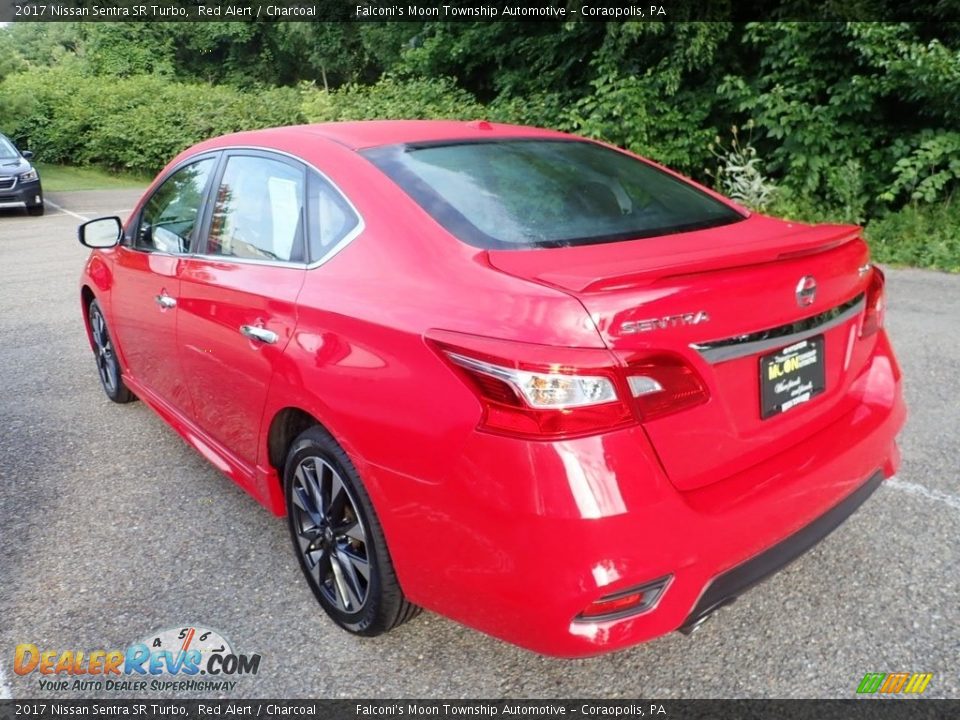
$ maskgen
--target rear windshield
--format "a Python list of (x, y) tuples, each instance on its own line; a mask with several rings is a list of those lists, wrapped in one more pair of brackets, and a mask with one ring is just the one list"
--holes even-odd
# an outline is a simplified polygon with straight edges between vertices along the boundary
[(451, 233), (470, 244), (487, 249), (514, 249), (586, 245), (678, 233), (729, 224), (744, 219), (738, 212), (694, 187), (650, 165), (619, 152), (591, 142), (567, 140), (500, 140), (493, 141), (377, 147), (363, 153)]

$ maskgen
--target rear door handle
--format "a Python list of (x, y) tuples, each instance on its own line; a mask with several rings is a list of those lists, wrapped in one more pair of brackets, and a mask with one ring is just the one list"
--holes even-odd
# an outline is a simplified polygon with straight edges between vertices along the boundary
[(155, 303), (163, 309), (171, 309), (175, 307), (177, 303), (176, 299), (163, 293), (156, 295), (155, 298)]
[(240, 328), (240, 333), (249, 339), (268, 344), (275, 344), (279, 338), (278, 334), (265, 328), (243, 324)]

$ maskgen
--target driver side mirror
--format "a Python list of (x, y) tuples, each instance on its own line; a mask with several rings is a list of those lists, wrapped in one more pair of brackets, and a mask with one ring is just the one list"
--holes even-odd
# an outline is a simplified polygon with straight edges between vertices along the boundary
[(34, 152), (28, 150), (26, 151), (21, 152), (22, 157), (27, 160), (31, 160), (34, 156)]
[(123, 228), (121, 219), (115, 216), (93, 219), (80, 225), (78, 229), (78, 237), (81, 244), (93, 249), (104, 249), (116, 246), (122, 237)]

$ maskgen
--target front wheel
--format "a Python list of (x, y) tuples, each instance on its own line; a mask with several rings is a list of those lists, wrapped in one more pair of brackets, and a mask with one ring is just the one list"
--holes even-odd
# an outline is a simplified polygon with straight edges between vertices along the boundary
[(320, 605), (335, 623), (351, 633), (364, 636), (375, 636), (392, 629), (418, 614), (419, 608), (407, 601), (398, 583), (381, 526), (368, 496), (350, 459), (329, 433), (318, 426), (304, 432), (293, 442), (286, 459), (284, 477), (288, 521), (295, 552), (307, 581)]
[(28, 214), (32, 216), (40, 216), (44, 215), (45, 209), (45, 205), (41, 202), (40, 204), (32, 206), (28, 206), (27, 209)]
[(103, 390), (110, 400), (117, 403), (127, 403), (136, 399), (123, 382), (122, 372), (115, 352), (114, 345), (101, 308), (97, 300), (93, 300), (88, 309), (88, 316), (93, 342), (95, 358)]

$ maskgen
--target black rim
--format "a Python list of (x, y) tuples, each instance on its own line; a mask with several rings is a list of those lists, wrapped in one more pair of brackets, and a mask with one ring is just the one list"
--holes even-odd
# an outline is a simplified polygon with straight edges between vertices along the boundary
[(307, 457), (300, 462), (294, 474), (292, 489), (294, 531), (301, 555), (310, 576), (324, 598), (341, 613), (354, 614), (362, 610), (368, 599), (370, 586), (370, 560), (366, 533), (354, 500), (338, 472), (320, 457)]
[(102, 384), (109, 394), (115, 392), (117, 387), (117, 369), (111, 341), (107, 331), (105, 321), (99, 309), (94, 308), (91, 313), (91, 325), (94, 344), (95, 357)]

